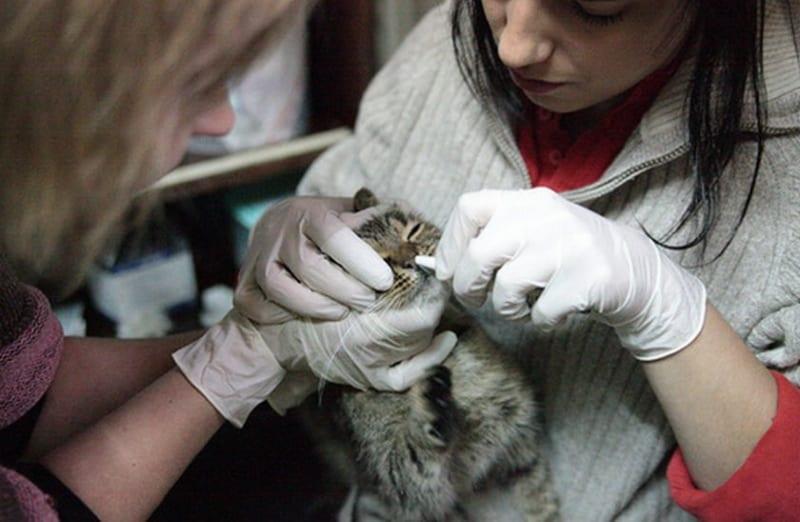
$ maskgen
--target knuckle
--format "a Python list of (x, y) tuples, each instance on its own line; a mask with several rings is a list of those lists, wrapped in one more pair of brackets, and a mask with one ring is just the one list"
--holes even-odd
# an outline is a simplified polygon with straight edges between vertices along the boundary
[(316, 253), (310, 252), (299, 260), (290, 266), (291, 273), (302, 283), (307, 286), (322, 278), (317, 276), (331, 271), (325, 269), (332, 265), (322, 256)]
[(464, 215), (468, 214), (471, 207), (472, 198), (472, 194), (469, 193), (460, 195), (456, 204), (456, 210), (459, 214)]
[(264, 278), (259, 282), (259, 286), (265, 294), (269, 295), (271, 293), (281, 291), (285, 285), (285, 281), (280, 267), (274, 263), (269, 263), (263, 268)]
[[(575, 257), (580, 258), (597, 258), (602, 246), (599, 242), (597, 237), (585, 230), (577, 224), (572, 223), (579, 226), (572, 226), (573, 232), (570, 234), (569, 239), (571, 246), (570, 251), (573, 252)], [(572, 221), (571, 217), (567, 218)]]
[(291, 213), (292, 209), (296, 207), (297, 203), (296, 198), (291, 197), (283, 200), (277, 203), (264, 213), (265, 216), (276, 216), (287, 215)]
[(608, 286), (614, 283), (616, 279), (616, 273), (608, 263), (601, 263), (596, 266), (595, 272), (595, 279), (597, 283), (604, 287)]
[(522, 293), (496, 283), (492, 295), (492, 303), (495, 309), (502, 315), (515, 312), (522, 299)]
[(496, 293), (506, 294), (513, 291), (513, 289), (519, 285), (518, 277), (506, 270), (500, 269), (495, 276), (495, 289)]
[(460, 195), (456, 204), (456, 209), (459, 214), (465, 217), (469, 217), (472, 216), (478, 203), (487, 198), (491, 198), (496, 191), (485, 189), (480, 191), (468, 192)]
[(233, 305), (234, 309), (244, 311), (245, 315), (249, 315), (250, 308), (250, 304), (248, 300), (242, 296), (238, 294), (234, 294)]
[(491, 254), (483, 245), (483, 241), (478, 238), (474, 238), (467, 246), (466, 253), (467, 259), (479, 267), (483, 268), (486, 265)]
[(555, 192), (549, 188), (545, 187), (535, 187), (537, 188), (530, 189), (529, 196), (533, 201), (544, 204), (559, 200), (559, 196)]

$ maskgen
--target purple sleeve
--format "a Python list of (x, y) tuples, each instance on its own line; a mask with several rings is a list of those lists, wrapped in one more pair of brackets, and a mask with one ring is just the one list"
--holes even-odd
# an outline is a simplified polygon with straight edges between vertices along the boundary
[(48, 495), (43, 492), (24, 476), (11, 469), (0, 467), (0, 520), (39, 521), (45, 522), (58, 521), (59, 517), (55, 508), (55, 501)]
[(7, 426), (20, 418), (38, 402), (53, 382), (63, 349), (63, 331), (45, 296), (38, 290), (32, 287), (23, 286), (33, 305), (29, 313), (20, 319), (23, 323), (14, 338), (0, 347), (0, 428)]
[(78, 497), (47, 469), (36, 463), (17, 464), (14, 469), (0, 467), (0, 520), (39, 521), (47, 522), (60, 520), (74, 522), (95, 522), (99, 520), (91, 510)]

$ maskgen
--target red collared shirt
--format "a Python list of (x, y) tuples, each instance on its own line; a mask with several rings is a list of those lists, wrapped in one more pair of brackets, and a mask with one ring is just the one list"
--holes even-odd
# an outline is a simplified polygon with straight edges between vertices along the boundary
[(533, 105), (528, 106), (528, 117), (517, 130), (517, 142), (528, 171), (532, 186), (550, 188), (559, 193), (588, 185), (599, 179), (623, 147), (663, 87), (675, 72), (680, 61), (676, 60), (672, 64), (653, 73), (634, 86), (625, 96), (624, 100), (602, 117), (595, 126), (573, 138), (561, 125), (562, 115)]

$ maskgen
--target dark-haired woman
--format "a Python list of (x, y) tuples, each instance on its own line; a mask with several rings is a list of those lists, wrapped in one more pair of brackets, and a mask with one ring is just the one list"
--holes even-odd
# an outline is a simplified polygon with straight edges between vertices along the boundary
[[(686, 510), (703, 519), (789, 519), (795, 517), (796, 492), (800, 482), (800, 396), (790, 382), (800, 382), (800, 221), (797, 210), (800, 191), (800, 68), (794, 31), (799, 7), (790, 1), (588, 0), (457, 0), (435, 10), (421, 23), (371, 85), (363, 102), (355, 135), (320, 159), (301, 184), (301, 194), (347, 195), (366, 185), (382, 196), (407, 199), (446, 230), (437, 254), (437, 276), (452, 280), (454, 291), (495, 339), (526, 357), (542, 393), (547, 450), (565, 520), (672, 520), (688, 518)], [(305, 304), (334, 294), (301, 278), (295, 289), (262, 287), (268, 300), (303, 314), (314, 314)], [(359, 292), (338, 287), (337, 306), (358, 304)], [(361, 274), (379, 271), (366, 260), (348, 282), (355, 289)], [(262, 226), (256, 238), (276, 241)], [(302, 290), (303, 299), (286, 297)]]
[[(303, 2), (295, 0), (156, 0), (150, 1), (12, 0), (4, 2), (0, 19), (0, 261), (0, 521), (146, 521), (188, 465), (225, 421), (241, 427), (256, 406), (266, 400), (279, 412), (299, 401), (290, 378), (298, 368), (358, 387), (402, 389), (450, 352), (456, 337), (446, 333), (430, 343), (443, 303), (407, 313), (377, 312), (326, 324), (292, 323), (260, 328), (233, 311), (205, 332), (158, 339), (131, 340), (66, 338), (42, 288), (61, 296), (80, 282), (137, 194), (179, 163), (191, 135), (216, 136), (228, 133), (234, 122), (225, 86), (284, 35), (287, 24), (305, 15)], [(333, 351), (348, 331), (348, 351)]]

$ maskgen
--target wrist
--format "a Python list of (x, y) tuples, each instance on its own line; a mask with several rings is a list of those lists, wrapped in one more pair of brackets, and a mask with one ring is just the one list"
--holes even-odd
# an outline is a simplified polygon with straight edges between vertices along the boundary
[(267, 402), (273, 410), (281, 416), (285, 415), (287, 411), (301, 404), (310, 395), (316, 390), (319, 382), (318, 378), (309, 372), (293, 372), (289, 371), (282, 381), (267, 398)]
[(636, 359), (645, 362), (660, 360), (675, 354), (687, 347), (698, 337), (706, 321), (707, 301), (707, 290), (701, 280), (674, 263), (653, 245), (658, 261), (653, 274), (656, 280), (645, 305), (641, 311), (630, 320), (623, 324), (614, 325), (623, 346), (629, 350)]
[(173, 360), (187, 379), (215, 408), (227, 420), (237, 427), (242, 427), (251, 411), (268, 397), (282, 381), (286, 372), (249, 320), (233, 311), (219, 323), (210, 328), (200, 339), (173, 354)]

